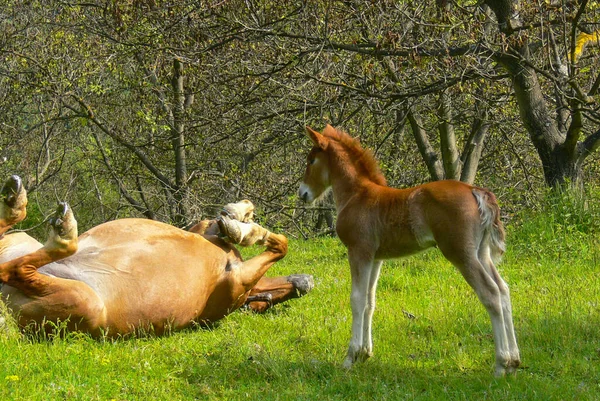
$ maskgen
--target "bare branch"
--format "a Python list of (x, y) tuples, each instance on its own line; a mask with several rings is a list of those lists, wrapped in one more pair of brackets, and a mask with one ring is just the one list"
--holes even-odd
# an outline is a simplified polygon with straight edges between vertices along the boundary
[(118, 186), (120, 192), (131, 205), (137, 210), (145, 216), (150, 219), (155, 219), (154, 213), (147, 207), (142, 206), (138, 201), (133, 198), (114, 169), (105, 151), (102, 143), (99, 137), (96, 132), (92, 130), (92, 134), (94, 138), (99, 150), (105, 165), (108, 169), (109, 173)]
[(580, 167), (583, 163), (585, 159), (593, 153), (600, 148), (600, 129), (595, 132), (587, 137), (584, 141), (579, 143), (579, 156), (577, 160), (577, 165)]
[(438, 127), (440, 134), (440, 142), (441, 152), (445, 175), (445, 178), (457, 180), (460, 176), (461, 165), (458, 150), (456, 146), (456, 139), (454, 129), (454, 127), (451, 122), (452, 118), (450, 108), (450, 99), (446, 91), (440, 93), (438, 105), (438, 116), (439, 120)]
[(91, 107), (80, 98), (75, 96), (70, 96), (86, 110), (85, 114), (74, 108), (66, 102), (62, 102), (64, 106), (78, 114), (81, 117), (86, 118), (92, 122), (103, 132), (114, 140), (134, 153), (136, 156), (163, 185), (168, 188), (173, 188), (174, 186), (166, 176), (162, 174), (154, 164), (150, 160), (146, 154), (137, 147), (127, 141), (114, 131), (106, 127), (102, 122), (97, 119), (92, 111)]
[(412, 132), (420, 152), (430, 174), (431, 178), (435, 181), (440, 180), (444, 178), (444, 173), (441, 162), (430, 143), (422, 122), (419, 116), (413, 110), (412, 106), (409, 106), (407, 113), (407, 117), (411, 126)]

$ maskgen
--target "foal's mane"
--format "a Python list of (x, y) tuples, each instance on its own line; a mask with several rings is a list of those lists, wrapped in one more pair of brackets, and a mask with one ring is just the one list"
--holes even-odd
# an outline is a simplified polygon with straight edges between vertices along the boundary
[(329, 125), (327, 125), (321, 134), (340, 145), (346, 153), (347, 157), (341, 157), (346, 163), (353, 164), (359, 172), (363, 174), (371, 181), (380, 185), (387, 186), (387, 182), (380, 169), (377, 161), (371, 151), (362, 147), (358, 138), (353, 138), (348, 134)]

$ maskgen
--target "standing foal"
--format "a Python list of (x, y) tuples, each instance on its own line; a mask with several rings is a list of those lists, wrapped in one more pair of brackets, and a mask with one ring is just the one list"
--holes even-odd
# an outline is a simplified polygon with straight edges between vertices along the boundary
[(308, 155), (306, 171), (298, 194), (304, 202), (312, 203), (319, 198), (332, 187), (337, 213), (336, 232), (348, 250), (352, 281), (351, 303), (352, 309), (352, 334), (344, 367), (349, 368), (358, 360), (365, 360), (373, 354), (371, 328), (377, 282), (383, 260), (406, 256), (437, 245), (444, 256), (457, 267), (489, 313), (494, 335), (496, 360), (495, 373), (498, 377), (514, 371), (521, 363), (513, 326), (509, 289), (495, 267), (505, 249), (504, 234), (495, 197), (491, 192), (456, 181), (438, 181), (407, 189), (389, 188), (371, 152), (362, 148), (359, 141), (328, 125), (322, 134), (307, 127), (307, 133), (314, 145)]

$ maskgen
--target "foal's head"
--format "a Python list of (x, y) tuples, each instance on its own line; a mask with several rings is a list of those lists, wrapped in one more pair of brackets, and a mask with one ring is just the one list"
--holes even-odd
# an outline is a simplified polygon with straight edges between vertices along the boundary
[(354, 182), (370, 182), (383, 186), (387, 185), (384, 177), (379, 168), (378, 164), (371, 151), (363, 148), (358, 139), (352, 137), (346, 133), (327, 125), (322, 134), (306, 126), (306, 133), (313, 143), (313, 146), (307, 157), (307, 165), (303, 180), (300, 186), (299, 195), (302, 200), (309, 203), (313, 202), (323, 196), (332, 185), (332, 181), (347, 180)]
[(306, 133), (313, 142), (313, 146), (307, 157), (307, 165), (303, 179), (299, 189), (299, 196), (304, 202), (311, 203), (323, 196), (331, 186), (329, 170), (329, 163), (326, 151), (329, 145), (329, 139), (308, 127), (306, 127)]

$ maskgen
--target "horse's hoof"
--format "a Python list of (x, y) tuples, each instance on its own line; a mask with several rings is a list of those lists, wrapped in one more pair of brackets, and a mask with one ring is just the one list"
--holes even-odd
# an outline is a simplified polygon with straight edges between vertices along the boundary
[(255, 208), (251, 201), (247, 200), (243, 200), (236, 203), (230, 203), (224, 206), (221, 212), (221, 216), (227, 216), (232, 219), (247, 223), (253, 221), (254, 213)]
[(20, 194), (23, 190), (22, 181), (18, 175), (12, 175), (5, 183), (2, 188), (0, 192), (1, 195), (5, 204), (11, 208), (15, 207)]
[(227, 215), (222, 215), (217, 218), (217, 223), (219, 227), (221, 235), (222, 235), (228, 239), (233, 243), (238, 244), (242, 241), (242, 233), (238, 224)]
[(295, 289), (298, 296), (299, 297), (306, 295), (308, 292), (314, 288), (314, 281), (312, 275), (304, 274), (294, 274), (287, 276), (288, 282), (292, 283)]
[(49, 223), (55, 233), (61, 237), (64, 237), (67, 233), (73, 229), (74, 223), (74, 219), (72, 211), (69, 207), (67, 202), (59, 202), (56, 210), (53, 216), (49, 219)]

